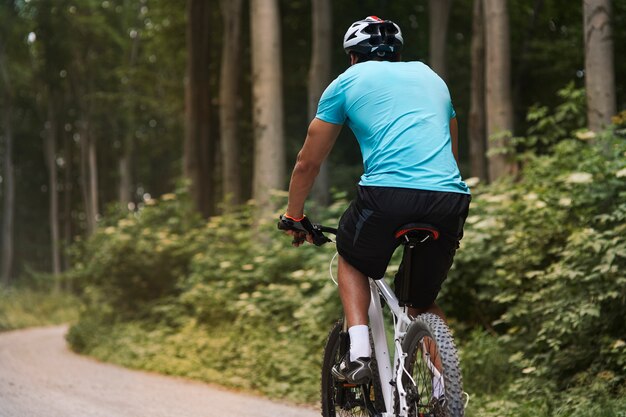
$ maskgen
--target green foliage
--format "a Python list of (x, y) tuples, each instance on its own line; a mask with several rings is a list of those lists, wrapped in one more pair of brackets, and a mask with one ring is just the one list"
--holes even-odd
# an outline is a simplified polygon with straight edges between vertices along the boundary
[[(624, 401), (614, 401), (626, 387), (626, 345), (624, 334), (626, 311), (626, 168), (626, 142), (611, 130), (598, 136), (586, 131), (575, 133), (578, 109), (565, 103), (553, 113), (537, 119), (530, 135), (540, 134), (551, 146), (550, 151), (542, 155), (526, 153), (524, 168), (518, 181), (504, 180), (490, 186), (475, 188), (463, 242), (442, 296), (450, 315), (463, 319), (464, 326), (483, 325), (495, 337), (472, 333), (469, 343), (465, 346), (467, 390), (482, 395), (495, 393), (498, 400), (480, 407), (479, 415), (534, 415), (529, 410), (541, 410), (544, 415), (593, 415), (594, 410), (608, 416), (625, 410)], [(504, 379), (501, 373), (507, 363), (511, 368)], [(571, 90), (570, 101), (576, 101), (578, 94)], [(482, 405), (491, 397), (481, 397)]]
[(5, 289), (0, 286), (0, 331), (39, 326), (72, 322), (78, 319), (80, 301), (73, 295), (61, 292), (37, 291), (25, 289)]
[[(626, 306), (622, 288), (626, 282), (623, 272), (626, 262), (626, 234), (624, 228), (626, 201), (626, 181), (622, 180), (626, 148), (622, 140), (606, 137), (602, 144), (592, 145), (574, 140), (564, 141), (555, 146), (553, 155), (535, 158), (525, 167), (523, 180), (517, 183), (503, 182), (476, 192), (471, 214), (467, 221), (465, 249), (460, 251), (448, 287), (459, 296), (466, 288), (465, 298), (471, 298), (461, 313), (487, 325), (494, 325), (523, 351), (540, 373), (559, 378), (563, 385), (569, 384), (576, 373), (594, 366), (624, 375), (625, 369), (606, 357), (612, 345), (620, 340)], [(606, 340), (597, 340), (581, 349), (580, 341), (598, 334), (606, 335)]]
[(146, 309), (144, 305), (167, 296), (180, 294), (179, 279), (188, 273), (190, 260), (198, 250), (195, 231), (200, 224), (200, 217), (194, 213), (192, 206), (186, 197), (174, 194), (166, 194), (159, 200), (150, 199), (139, 211), (127, 213), (108, 220), (86, 242), (77, 244), (73, 251), (74, 267), (70, 274), (71, 279), (84, 289), (86, 295), (93, 298), (93, 302), (103, 301), (121, 314), (135, 314)]
[(480, 387), (480, 394), (498, 394), (504, 386), (511, 382), (511, 365), (509, 362), (509, 354), (504, 344), (499, 338), (480, 329), (476, 329), (469, 334), (466, 338), (458, 341), (462, 343), (461, 356), (461, 363), (463, 367), (463, 380), (466, 390), (470, 387)]
[[(167, 195), (158, 200), (153, 200), (137, 213), (109, 220), (86, 242), (80, 243), (75, 256), (82, 261), (72, 272), (73, 282), (81, 286), (86, 306), (80, 320), (70, 331), (68, 339), (73, 349), (125, 365), (192, 377), (299, 401), (313, 401), (318, 395), (318, 377), (323, 345), (328, 327), (341, 313), (336, 289), (328, 277), (328, 267), (334, 248), (291, 247), (290, 238), (279, 233), (273, 221), (258, 225), (253, 225), (256, 211), (253, 206), (244, 206), (212, 218), (204, 224), (191, 216), (185, 195)], [(343, 201), (326, 210), (318, 219), (330, 224), (336, 224), (339, 213), (345, 205)]]
[(526, 120), (529, 125), (526, 136), (514, 138), (513, 143), (517, 150), (531, 150), (535, 153), (544, 153), (561, 140), (571, 136), (572, 132), (584, 126), (586, 118), (585, 110), (586, 103), (585, 91), (581, 88), (576, 88), (573, 82), (556, 93), (562, 101), (553, 111), (546, 105), (534, 105), (529, 108)]

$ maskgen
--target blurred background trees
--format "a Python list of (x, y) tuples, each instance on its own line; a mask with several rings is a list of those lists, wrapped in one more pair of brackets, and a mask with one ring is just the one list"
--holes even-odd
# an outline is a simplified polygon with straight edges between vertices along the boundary
[[(265, 0), (211, 2), (194, 0), (11, 0), (0, 7), (0, 129), (2, 161), (2, 269), (5, 282), (29, 268), (57, 273), (69, 267), (66, 249), (76, 238), (90, 235), (109, 210), (135, 210), (153, 197), (187, 186), (198, 211), (205, 217), (222, 212), (223, 202), (240, 203), (252, 198), (265, 206), (272, 188), (286, 189), (290, 167), (301, 144), (321, 90), (349, 64), (341, 46), (344, 30), (354, 21), (372, 13), (395, 21), (401, 26), (405, 40), (404, 60), (423, 60), (437, 69), (449, 84), (461, 127), (461, 166), (464, 176), (490, 180), (518, 170), (520, 148), (512, 138), (527, 131), (526, 110), (534, 104), (555, 105), (555, 92), (572, 82), (578, 87), (587, 86), (589, 127), (598, 131), (624, 103), (625, 63), (610, 56), (624, 50), (626, 1), (582, 1), (575, 4), (564, 0), (389, 1)], [(314, 199), (321, 205), (329, 204), (332, 189), (352, 192), (361, 170), (359, 150), (347, 129), (341, 136), (315, 188)]]

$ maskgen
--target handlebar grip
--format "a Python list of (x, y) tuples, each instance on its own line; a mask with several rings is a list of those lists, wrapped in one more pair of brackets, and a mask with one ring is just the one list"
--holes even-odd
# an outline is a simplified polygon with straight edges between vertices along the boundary
[(324, 235), (321, 231), (317, 230), (315, 231), (317, 232), (313, 233), (312, 232), (313, 242), (316, 246), (320, 246), (326, 243), (331, 242), (331, 240)]
[(287, 231), (288, 230), (292, 230), (291, 228), (282, 221), (282, 219), (278, 221), (277, 226), (279, 230)]
[(278, 229), (286, 231), (290, 230), (303, 232), (312, 236), (312, 241), (317, 246), (319, 246), (332, 241), (324, 235), (322, 231), (322, 226), (316, 224), (312, 224), (306, 216), (300, 222), (296, 222), (282, 215), (277, 225)]

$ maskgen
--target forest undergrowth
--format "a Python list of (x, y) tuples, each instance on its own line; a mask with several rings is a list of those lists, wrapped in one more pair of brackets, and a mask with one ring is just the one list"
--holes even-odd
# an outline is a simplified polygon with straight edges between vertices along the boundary
[(64, 291), (45, 291), (40, 288), (35, 289), (24, 287), (22, 288), (0, 288), (0, 332), (23, 328), (71, 323), (77, 322), (79, 315), (80, 301), (74, 294)]

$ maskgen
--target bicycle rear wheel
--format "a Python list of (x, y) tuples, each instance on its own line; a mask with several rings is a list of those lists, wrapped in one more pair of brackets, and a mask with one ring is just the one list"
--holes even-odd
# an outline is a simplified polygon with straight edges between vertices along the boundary
[(349, 349), (349, 335), (343, 331), (343, 321), (339, 320), (333, 327), (329, 334), (324, 353), (321, 383), (321, 401), (323, 417), (346, 417), (369, 416), (373, 417), (381, 412), (384, 408), (376, 363), (372, 358), (372, 380), (369, 384), (360, 385), (350, 384), (340, 381), (336, 381), (331, 372), (333, 366), (341, 361), (345, 354)]
[(464, 417), (464, 410), (462, 382), (459, 361), (453, 338), (447, 325), (441, 318), (433, 314), (427, 313), (418, 316), (409, 327), (403, 343), (403, 349), (407, 356), (404, 363), (405, 371), (403, 378), (403, 386), (407, 393), (408, 416)]

